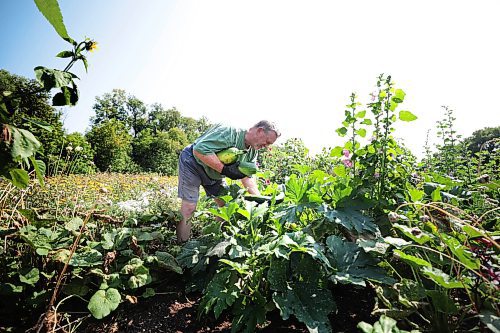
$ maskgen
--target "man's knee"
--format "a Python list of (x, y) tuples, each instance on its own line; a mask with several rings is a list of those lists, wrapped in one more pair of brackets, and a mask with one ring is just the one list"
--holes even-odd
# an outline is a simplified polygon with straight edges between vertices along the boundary
[(184, 201), (183, 199), (181, 206), (181, 213), (185, 219), (189, 219), (194, 213), (196, 209), (197, 204), (196, 202), (192, 202)]

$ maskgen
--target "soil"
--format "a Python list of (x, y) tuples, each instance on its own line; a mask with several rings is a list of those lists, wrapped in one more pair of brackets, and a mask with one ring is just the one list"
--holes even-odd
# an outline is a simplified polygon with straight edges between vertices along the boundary
[[(218, 321), (209, 315), (197, 320), (197, 307), (201, 298), (201, 294), (185, 294), (180, 286), (175, 286), (179, 289), (158, 294), (146, 300), (141, 299), (137, 304), (130, 303), (124, 304), (110, 316), (102, 320), (88, 320), (84, 328), (79, 328), (80, 332), (93, 333), (124, 332), (191, 333), (231, 332), (231, 320), (228, 314), (222, 314)], [(374, 322), (370, 315), (374, 305), (374, 291), (367, 288), (360, 288), (350, 285), (341, 285), (334, 288), (333, 292), (337, 306), (337, 313), (330, 317), (331, 322), (334, 332), (359, 332), (355, 325), (360, 321)], [(255, 331), (261, 333), (308, 333), (306, 326), (298, 321), (293, 317), (286, 321), (282, 320), (277, 310), (267, 314), (267, 323)]]

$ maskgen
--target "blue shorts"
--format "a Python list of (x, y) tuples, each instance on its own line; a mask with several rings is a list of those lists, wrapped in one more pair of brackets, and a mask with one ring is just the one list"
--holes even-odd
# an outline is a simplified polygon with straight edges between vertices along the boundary
[(211, 179), (206, 173), (201, 165), (196, 160), (193, 154), (193, 149), (191, 145), (183, 149), (179, 157), (178, 195), (179, 198), (191, 202), (197, 202), (199, 198), (199, 189), (200, 185), (204, 187), (206, 193), (210, 196), (218, 196), (221, 191), (225, 186), (225, 183), (223, 179), (217, 180)]

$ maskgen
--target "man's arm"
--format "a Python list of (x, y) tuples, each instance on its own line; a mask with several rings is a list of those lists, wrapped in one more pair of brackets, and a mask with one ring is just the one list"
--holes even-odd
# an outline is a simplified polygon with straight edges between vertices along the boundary
[(247, 190), (250, 194), (255, 195), (260, 195), (260, 191), (259, 191), (255, 180), (254, 177), (246, 177), (242, 179), (241, 180), (241, 181), (243, 185)]
[(199, 159), (206, 165), (218, 172), (221, 173), (224, 166), (224, 165), (219, 159), (216, 154), (214, 154), (204, 155), (193, 149), (193, 154)]

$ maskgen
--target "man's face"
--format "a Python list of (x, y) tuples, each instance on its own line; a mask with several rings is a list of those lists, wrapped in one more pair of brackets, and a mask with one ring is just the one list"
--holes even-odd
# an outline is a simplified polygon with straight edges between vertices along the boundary
[(255, 134), (255, 139), (252, 145), (254, 149), (258, 150), (264, 148), (265, 148), (271, 145), (277, 140), (277, 136), (275, 132), (271, 130), (266, 133), (265, 129), (259, 128), (258, 128)]

